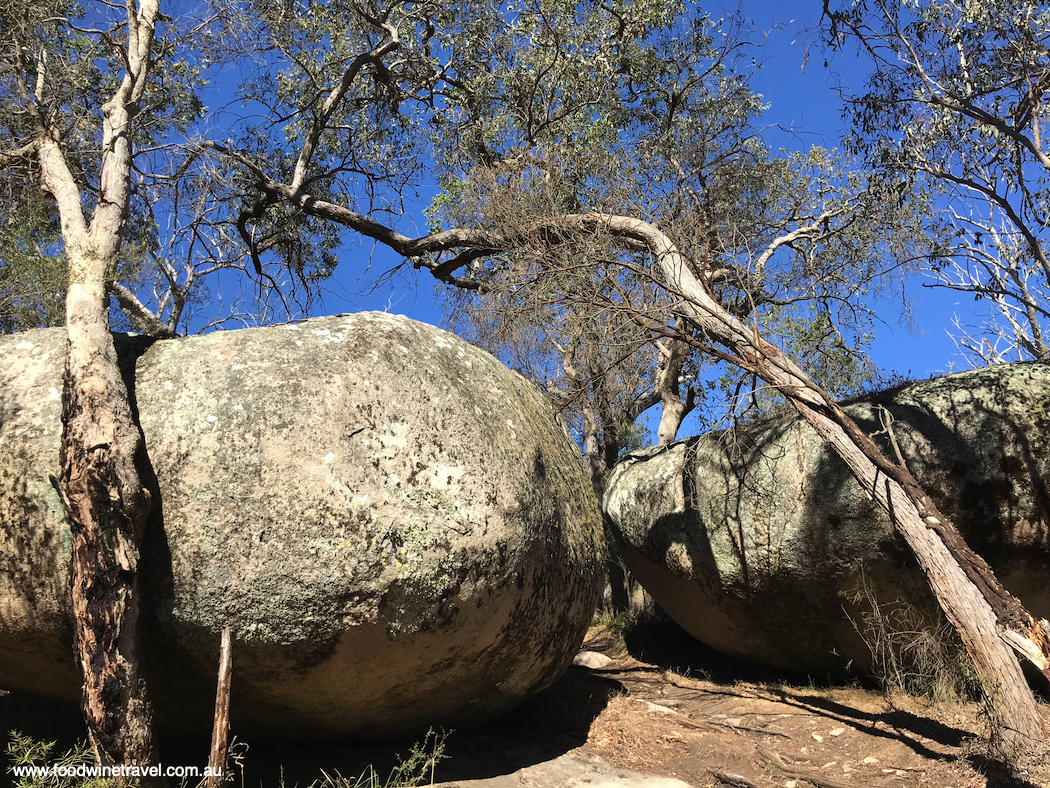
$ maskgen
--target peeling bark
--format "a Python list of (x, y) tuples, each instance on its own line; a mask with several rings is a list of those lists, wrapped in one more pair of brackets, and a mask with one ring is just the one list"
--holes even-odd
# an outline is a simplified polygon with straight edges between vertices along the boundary
[(66, 314), (68, 340), (63, 393), (63, 429), (60, 476), (51, 478), (64, 504), (72, 532), (71, 588), (76, 654), (84, 676), (82, 708), (98, 764), (145, 766), (155, 761), (151, 716), (137, 648), (139, 547), (151, 501), (134, 464), (142, 441), (119, 368), (108, 320), (107, 276), (121, 249), (130, 201), (132, 154), (132, 123), (150, 71), (150, 51), (158, 9), (158, 0), (142, 0), (138, 7), (128, 2), (126, 68), (112, 97), (102, 107), (102, 141), (98, 199), (89, 221), (85, 218), (81, 190), (47, 119), (31, 100), (26, 102), (37, 135), (37, 154), (43, 185), (56, 201), (69, 268)]
[(61, 491), (72, 531), (71, 583), (77, 654), (84, 676), (82, 707), (97, 760), (102, 765), (145, 765), (155, 761), (151, 717), (139, 668), (136, 639), (139, 546), (149, 508), (149, 495), (141, 484), (133, 461), (142, 441), (139, 429), (133, 420), (127, 392), (119, 372), (108, 321), (99, 319), (104, 290), (78, 283), (70, 287), (67, 315), (69, 338), (64, 379)]

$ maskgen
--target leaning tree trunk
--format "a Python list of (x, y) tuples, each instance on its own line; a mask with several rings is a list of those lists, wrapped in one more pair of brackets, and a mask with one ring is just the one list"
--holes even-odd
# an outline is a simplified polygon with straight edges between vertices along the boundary
[[(755, 374), (784, 394), (851, 470), (863, 488), (889, 513), (892, 522), (914, 553), (946, 615), (958, 633), (980, 677), (987, 702), (992, 744), (1002, 758), (1016, 764), (1043, 748), (1044, 731), (1037, 707), (1012, 647), (1050, 679), (1050, 633), (999, 582), (985, 562), (971, 551), (949, 520), (940, 513), (907, 469), (889, 461), (843, 410), (780, 351), (760, 338), (756, 326), (745, 326), (720, 305), (696, 277), (669, 238), (650, 224), (626, 217), (590, 214), (576, 218), (583, 225), (602, 226), (617, 235), (645, 242), (656, 256), (671, 291), (681, 298), (681, 309), (706, 335), (712, 345), (679, 335), (710, 353)], [(666, 328), (650, 326), (662, 334), (676, 335)]]
[(872, 497), (889, 512), (896, 527), (911, 548), (928, 579), (946, 616), (959, 634), (980, 678), (986, 695), (992, 748), (1013, 763), (1038, 750), (1045, 734), (1037, 707), (1008, 639), (1038, 647), (1034, 650), (1027, 646), (1024, 653), (1050, 678), (1046, 661), (1038, 656), (1050, 652), (1046, 631), (999, 582), (985, 562), (968, 548), (961, 536), (935, 506), (909, 471), (897, 465), (885, 469), (873, 460), (872, 453), (882, 454), (867, 435), (844, 428), (839, 421), (849, 418), (836, 407), (815, 408), (798, 396), (791, 399), (801, 414), (833, 448)]
[[(993, 741), (1007, 760), (1017, 762), (1045, 740), (1040, 715), (1011, 647), (1050, 679), (1050, 634), (997, 580), (984, 563), (970, 551), (949, 521), (937, 512), (907, 471), (890, 462), (844, 413), (783, 354), (761, 339), (755, 326), (746, 326), (721, 306), (695, 274), (671, 240), (655, 226), (636, 218), (597, 213), (550, 216), (512, 235), (455, 229), (416, 239), (405, 237), (344, 207), (321, 200), (297, 187), (272, 180), (256, 162), (215, 143), (211, 146), (234, 157), (258, 175), (263, 188), (306, 213), (343, 224), (390, 247), (424, 267), (422, 255), (452, 249), (491, 250), (523, 245), (547, 238), (552, 227), (584, 233), (604, 233), (648, 246), (662, 270), (664, 283), (677, 304), (676, 311), (704, 331), (712, 344), (652, 323), (651, 317), (640, 313), (635, 317), (658, 335), (678, 338), (755, 374), (783, 393), (818, 431), (885, 510), (918, 559), (949, 621), (955, 626), (980, 676), (988, 703)], [(471, 252), (461, 252), (448, 261), (428, 266), (436, 278), (456, 285), (455, 272), (474, 257)]]

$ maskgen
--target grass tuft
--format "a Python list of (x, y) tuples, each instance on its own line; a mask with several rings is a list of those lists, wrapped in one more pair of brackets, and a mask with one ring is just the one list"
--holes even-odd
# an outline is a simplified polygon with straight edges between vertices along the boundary
[(434, 784), (434, 775), (437, 764), (446, 757), (444, 751), (447, 734), (429, 729), (422, 743), (414, 744), (406, 757), (400, 759), (384, 781), (370, 764), (355, 778), (348, 778), (336, 773), (330, 775), (322, 770), (322, 779), (319, 783), (315, 782), (311, 788), (415, 788), (421, 786)]
[(933, 702), (952, 702), (975, 699), (981, 697), (980, 684), (973, 671), (964, 649), (950, 623), (942, 616), (933, 617), (900, 597), (888, 602), (880, 601), (866, 575), (862, 571), (858, 585), (846, 598), (848, 602), (862, 610), (858, 620), (851, 617), (851, 622), (871, 652), (873, 673), (885, 692), (924, 697)]
[[(91, 747), (83, 740), (64, 753), (55, 755), (56, 743), (37, 740), (12, 730), (6, 752), (11, 765), (8, 769), (11, 783), (16, 788), (116, 788), (118, 782), (108, 778), (70, 777), (56, 775), (52, 769), (45, 775), (14, 777), (14, 767), (27, 766), (58, 766), (62, 767), (93, 766), (95, 762)], [(336, 772), (330, 775), (321, 769), (321, 777), (314, 781), (309, 788), (416, 788), (433, 784), (437, 764), (446, 757), (444, 751), (447, 733), (437, 733), (431, 728), (422, 742), (413, 745), (405, 758), (398, 757), (398, 762), (384, 780), (370, 764), (355, 778), (344, 777)], [(243, 751), (235, 746), (231, 749), (241, 754), (233, 756), (233, 760), (240, 766), (243, 783)], [(226, 769), (225, 781), (229, 784), (236, 784), (235, 769)], [(202, 779), (196, 788), (202, 788), (207, 783)], [(181, 784), (185, 788), (189, 784), (184, 779)], [(282, 779), (280, 788), (285, 788)]]

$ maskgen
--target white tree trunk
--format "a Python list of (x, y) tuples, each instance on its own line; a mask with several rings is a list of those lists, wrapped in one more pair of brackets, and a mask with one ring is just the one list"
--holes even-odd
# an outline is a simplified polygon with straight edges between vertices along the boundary
[(656, 388), (660, 396), (662, 410), (657, 435), (659, 445), (665, 445), (674, 441), (683, 422), (695, 407), (695, 390), (690, 386), (686, 386), (686, 394), (683, 399), (680, 380), (690, 348), (686, 341), (676, 338), (669, 338), (665, 344), (658, 344), (661, 360), (656, 383)]
[(68, 341), (64, 381), (61, 474), (53, 480), (66, 508), (72, 531), (71, 571), (76, 651), (84, 676), (82, 709), (98, 762), (103, 765), (144, 765), (154, 762), (152, 723), (139, 663), (137, 643), (139, 547), (150, 502), (134, 463), (142, 444), (109, 330), (107, 280), (120, 252), (129, 208), (131, 184), (133, 117), (150, 71), (150, 50), (158, 8), (158, 0), (142, 0), (138, 8), (128, 3), (126, 70), (113, 97), (103, 105), (101, 163), (97, 203), (89, 223), (84, 217), (81, 191), (44, 115), (30, 102), (30, 115), (37, 128), (37, 153), (44, 187), (56, 199), (70, 274), (66, 305)]

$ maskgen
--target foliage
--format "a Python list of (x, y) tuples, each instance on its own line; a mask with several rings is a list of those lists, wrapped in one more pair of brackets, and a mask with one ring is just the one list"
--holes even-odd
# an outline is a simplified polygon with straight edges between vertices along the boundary
[(64, 298), (67, 273), (58, 230), (50, 206), (40, 193), (29, 193), (16, 205), (9, 205), (3, 212), (7, 217), (6, 223), (0, 227), (0, 333), (12, 333), (31, 328), (55, 326), (64, 324)]
[(444, 749), (447, 734), (436, 732), (430, 729), (422, 742), (413, 745), (407, 756), (401, 758), (385, 779), (381, 778), (371, 765), (367, 766), (362, 773), (355, 778), (347, 778), (338, 774), (330, 775), (324, 772), (319, 788), (412, 788), (423, 785), (433, 785), (436, 765), (445, 758)]
[[(39, 281), (42, 297), (62, 301), (61, 289), (53, 281), (65, 264), (54, 195), (48, 194), (37, 159), (42, 138), (58, 142), (87, 216), (97, 209), (101, 191), (102, 102), (117, 89), (124, 71), (128, 31), (123, 7), (76, 3), (69, 0), (34, 0), (28, 3), (0, 1), (0, 167), (4, 172), (4, 201), (9, 226), (0, 239), (0, 261), (18, 299), (19, 315), (6, 323), (7, 330), (59, 322), (47, 305), (23, 296), (16, 283)], [(237, 265), (237, 251), (215, 249), (227, 232), (216, 225), (214, 207), (208, 202), (208, 177), (214, 177), (181, 154), (193, 126), (204, 118), (205, 107), (199, 94), (207, 81), (207, 41), (199, 31), (214, 22), (186, 16), (175, 21), (162, 16), (154, 41), (151, 73), (131, 124), (134, 161), (128, 212), (122, 224), (119, 258), (110, 261), (112, 278), (149, 305), (172, 330), (191, 319), (195, 285), (200, 276)], [(143, 305), (122, 302), (138, 327)], [(43, 239), (39, 233), (49, 226), (51, 233)]]
[(65, 777), (54, 774), (43, 776), (24, 777), (13, 779), (13, 766), (40, 766), (44, 765), (71, 768), (94, 765), (94, 755), (89, 745), (83, 741), (79, 742), (66, 752), (55, 755), (56, 742), (47, 742), (31, 738), (16, 731), (12, 731), (6, 749), (14, 788), (112, 788), (117, 782), (111, 779)]
[[(460, 227), (487, 228), (495, 236), (525, 236), (552, 216), (591, 210), (640, 217), (658, 224), (705, 275), (718, 298), (734, 315), (770, 325), (805, 368), (837, 393), (852, 391), (870, 380), (872, 370), (862, 353), (873, 332), (872, 299), (919, 259), (936, 259), (941, 248), (928, 238), (922, 194), (910, 194), (903, 182), (871, 180), (855, 163), (824, 149), (789, 156), (768, 151), (757, 130), (763, 100), (748, 89), (747, 32), (731, 19), (713, 20), (681, 5), (638, 5), (630, 9), (641, 31), (621, 47), (609, 33), (617, 26), (608, 8), (581, 19), (582, 7), (517, 16), (506, 35), (516, 41), (550, 39), (550, 51), (521, 46), (482, 65), (489, 95), (517, 91), (530, 97), (527, 113), (490, 100), (482, 113), (469, 105), (449, 114), (456, 130), (439, 145), (440, 192), (429, 210), (432, 231)], [(446, 310), (453, 327), (486, 346), (551, 392), (584, 445), (586, 410), (609, 413), (601, 422), (607, 457), (623, 444), (615, 438), (652, 399), (659, 359), (649, 325), (669, 325), (678, 294), (669, 291), (647, 250), (611, 243), (609, 238), (545, 232), (511, 248), (463, 257), (472, 290), (449, 295)], [(694, 353), (682, 378), (695, 381), (705, 361)], [(712, 424), (720, 407), (700, 412), (701, 425)], [(730, 371), (733, 386), (740, 382), (740, 372)]]
[[(905, 468), (888, 461), (833, 400), (782, 352), (789, 348), (817, 370), (846, 379), (861, 368), (849, 360), (870, 332), (874, 301), (890, 274), (943, 261), (946, 240), (931, 230), (925, 202), (930, 190), (894, 162), (894, 144), (873, 173), (863, 161), (816, 149), (798, 157), (770, 153), (753, 127), (762, 105), (736, 63), (747, 42), (731, 19), (714, 22), (684, 3), (657, 0), (454, 2), (250, 0), (242, 5), (215, 0), (202, 18), (157, 16), (156, 3), (78, 5), (70, 0), (0, 0), (0, 160), (11, 202), (44, 187), (58, 203), (70, 279), (69, 316), (86, 330), (72, 332), (65, 402), (76, 401), (63, 437), (63, 476), (92, 482), (69, 498), (67, 512), (99, 526), (144, 522), (146, 505), (133, 463), (135, 431), (97, 307), (105, 285), (132, 321), (163, 337), (186, 325), (188, 302), (203, 275), (235, 270), (251, 278), (261, 319), (302, 311), (332, 268), (344, 229), (384, 245), (443, 282), (484, 293), (536, 292), (539, 304), (584, 305), (586, 318), (563, 321), (572, 336), (649, 352), (645, 332), (734, 365), (784, 393), (889, 510), (917, 553), (931, 561), (926, 522), (952, 530)], [(1006, 137), (1003, 148), (990, 143), (988, 165), (1021, 200), (1011, 227), (1042, 227), (1042, 193), (1029, 191), (1028, 157), (1042, 155), (1034, 130), (1041, 112), (1044, 17), (1032, 13), (1016, 26), (1018, 57), (995, 41), (1014, 90), (1024, 93), (1008, 123), (982, 108), (968, 53), (947, 104), (935, 93), (927, 104), (891, 93), (905, 115), (915, 106), (962, 107), (961, 117), (979, 121), (953, 133)], [(975, 634), (1018, 625), (1021, 639), (1034, 620), (995, 583), (983, 589), (1012, 613), (1000, 622), (959, 603), (970, 555), (939, 541), (955, 574), (929, 574), (978, 665), (997, 672), (994, 725), (1014, 758), (1037, 737), (1038, 716), (1003, 642)], [(203, 85), (221, 69), (247, 75), (238, 90), (239, 107), (204, 118)], [(439, 186), (429, 233), (413, 238), (394, 226), (433, 178)], [(1014, 284), (1028, 276), (1027, 254), (1041, 266), (1040, 247), (1023, 234), (1014, 256), (992, 257)], [(114, 438), (104, 474), (79, 467), (94, 427), (104, 424)], [(993, 224), (970, 224), (1003, 234), (1010, 201), (989, 186)], [(934, 40), (942, 18), (918, 9), (916, 41)], [(1029, 339), (1038, 350), (1039, 303), (995, 288), (988, 291), (1036, 311)], [(108, 538), (73, 544), (85, 567), (97, 545), (125, 544)], [(784, 331), (780, 348), (762, 339), (758, 326), (771, 320)], [(980, 16), (970, 4), (943, 43)], [(999, 167), (1011, 142), (1021, 169)], [(955, 184), (948, 162), (929, 169)], [(952, 116), (926, 123), (938, 135)], [(142, 689), (135, 680), (120, 683), (123, 693)], [(933, 50), (942, 66), (953, 47)], [(135, 610), (109, 595), (112, 610)], [(631, 421), (613, 418), (611, 435)], [(960, 184), (982, 191), (976, 176)]]
[[(551, 325), (569, 309), (599, 319), (625, 307), (665, 321), (675, 294), (666, 292), (645, 253), (592, 236), (553, 240), (548, 232), (523, 245), (520, 235), (539, 219), (585, 211), (609, 211), (657, 222), (707, 275), (719, 298), (737, 314), (769, 315), (780, 305), (810, 299), (809, 313), (848, 347), (871, 331), (858, 298), (887, 270), (888, 239), (914, 231), (916, 204), (896, 181), (874, 185), (853, 163), (821, 150), (793, 158), (768, 152), (757, 129), (763, 102), (747, 85), (755, 38), (734, 18), (713, 19), (682, 2), (569, 3), (541, 0), (514, 3), (310, 3), (258, 0), (243, 8), (215, 1), (204, 16), (185, 15), (159, 24), (153, 81), (135, 121), (135, 180), (118, 278), (131, 293), (115, 293), (134, 324), (147, 311), (172, 331), (254, 312), (263, 321), (309, 309), (320, 285), (335, 270), (345, 227), (389, 245), (446, 282), (477, 288), (534, 288), (533, 303), (547, 310), (545, 295), (564, 289), (573, 260), (632, 266), (615, 274), (580, 273), (569, 285), (593, 279), (571, 304), (557, 303), (537, 325)], [(1, 111), (0, 140), (7, 176), (23, 198), (35, 189), (31, 167), (29, 105), (47, 106), (85, 191), (85, 207), (90, 210), (98, 174), (98, 96), (105, 95), (121, 72), (119, 12), (62, 0), (33, 0), (6, 13), (0, 88), (9, 101)], [(248, 275), (256, 288), (254, 296), (209, 310), (202, 278), (227, 270)], [(436, 181), (439, 187), (428, 215), (432, 233), (414, 246), (392, 228), (410, 210), (415, 190)], [(245, 77), (235, 90), (239, 103), (204, 113), (209, 81), (236, 64)], [(442, 228), (462, 228), (493, 243), (455, 244), (437, 240)], [(644, 331), (633, 328), (638, 353), (655, 358)], [(768, 254), (772, 242), (793, 231), (797, 235)], [(31, 95), (41, 73), (42, 97)], [(797, 307), (787, 329), (807, 311)]]
[(972, 294), (985, 316), (982, 326), (972, 327), (958, 322), (960, 344), (975, 364), (1037, 358), (1050, 352), (1050, 253), (1046, 250), (1049, 239), (1050, 159), (1045, 149), (1046, 92), (1050, 85), (1050, 10), (1043, 4), (1005, 0), (934, 0), (920, 4), (893, 0), (855, 0), (827, 13), (828, 42), (836, 49), (853, 42), (874, 67), (864, 93), (845, 97), (854, 132), (849, 144), (857, 154), (869, 157), (881, 170), (925, 184), (945, 207), (943, 223), (951, 242), (951, 256), (930, 270), (937, 285)]

